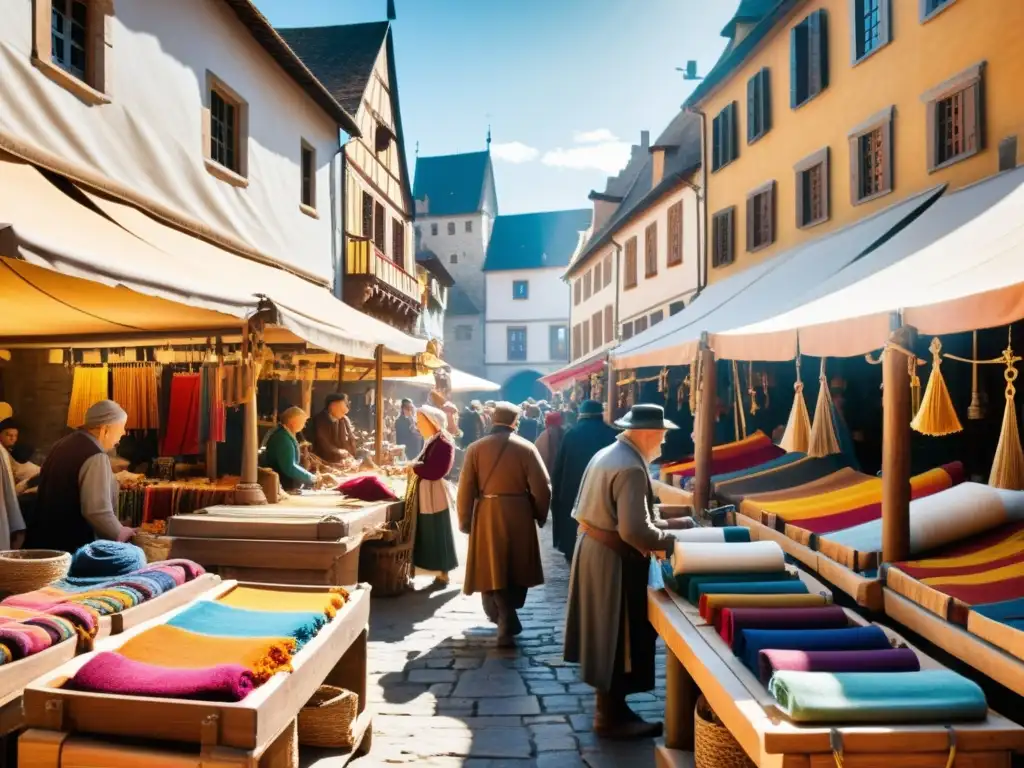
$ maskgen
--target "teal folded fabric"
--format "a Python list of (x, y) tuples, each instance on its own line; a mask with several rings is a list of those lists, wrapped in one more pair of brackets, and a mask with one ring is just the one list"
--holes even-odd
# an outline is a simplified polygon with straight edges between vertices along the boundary
[(726, 526), (722, 528), (724, 535), (724, 543), (748, 543), (751, 541), (750, 536), (750, 532), (748, 528), (741, 526)]
[(693, 596), (689, 601), (697, 605), (700, 601), (700, 597), (705, 594), (808, 594), (809, 590), (804, 582), (796, 579), (792, 580), (759, 582), (714, 582), (691, 585), (689, 594)]
[(984, 693), (977, 684), (949, 670), (928, 670), (915, 672), (877, 673), (839, 673), (780, 671), (774, 674), (769, 684), (769, 690), (785, 713), (795, 722), (840, 723), (896, 723), (972, 721), (984, 720), (987, 715), (987, 705)]
[(707, 583), (765, 582), (794, 580), (798, 578), (796, 574), (788, 571), (780, 571), (776, 572), (752, 573), (702, 574), (680, 574), (674, 577), (676, 591), (696, 603), (695, 593), (691, 595), (691, 586)]
[(210, 601), (200, 601), (168, 621), (168, 625), (202, 634), (227, 637), (293, 637), (299, 649), (313, 638), (326, 623), (325, 613), (263, 611), (239, 608)]

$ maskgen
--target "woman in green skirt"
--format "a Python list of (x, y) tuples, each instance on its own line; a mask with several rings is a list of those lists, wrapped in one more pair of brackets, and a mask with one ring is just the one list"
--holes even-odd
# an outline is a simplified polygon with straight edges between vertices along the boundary
[(412, 476), (407, 493), (407, 500), (415, 505), (417, 514), (413, 555), (413, 563), (417, 568), (436, 573), (436, 585), (448, 585), (450, 571), (458, 567), (450, 513), (452, 498), (446, 477), (452, 469), (455, 451), (454, 443), (445, 430), (446, 416), (444, 412), (430, 405), (422, 405), (417, 413), (417, 427), (425, 440), (424, 447), (412, 465)]

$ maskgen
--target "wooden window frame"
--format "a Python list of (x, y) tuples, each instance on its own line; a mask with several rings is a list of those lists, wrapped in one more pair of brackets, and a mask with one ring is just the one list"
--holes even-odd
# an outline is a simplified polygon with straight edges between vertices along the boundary
[[(569, 339), (567, 326), (559, 324), (549, 326), (549, 359), (553, 361), (565, 361), (569, 360)], [(560, 354), (561, 350), (558, 349), (557, 335), (559, 330), (565, 331), (565, 350)]]
[[(775, 243), (776, 237), (776, 186), (775, 181), (769, 181), (748, 193), (746, 200), (746, 249), (749, 254), (769, 247)], [(756, 208), (756, 202), (764, 196), (768, 197), (768, 235), (766, 242), (754, 243), (754, 235), (757, 230), (754, 223)]]
[(658, 273), (657, 221), (654, 221), (645, 227), (645, 279), (656, 277)]
[(94, 106), (111, 103), (110, 86), (109, 50), (112, 46), (111, 30), (114, 26), (106, 22), (114, 13), (114, 0), (82, 0), (87, 8), (86, 33), (86, 62), (85, 79), (80, 78), (53, 62), (52, 29), (53, 0), (33, 0), (33, 33), (31, 63), (52, 81), (69, 92), (88, 106)]
[[(728, 266), (734, 263), (736, 259), (735, 236), (735, 206), (731, 206), (712, 215), (712, 268), (719, 268)], [(720, 227), (727, 227), (727, 253), (723, 254), (719, 253), (719, 241), (718, 232)]]
[(955, 4), (956, 0), (946, 0), (940, 5), (930, 10), (928, 6), (930, 0), (919, 0), (919, 15), (921, 23), (925, 23), (935, 18), (947, 10)]
[[(506, 326), (506, 360), (512, 362), (522, 362), (528, 360), (528, 330), (526, 326)], [(522, 331), (523, 345), (522, 343), (523, 350), (522, 357), (512, 357), (512, 337), (514, 332)]]
[[(830, 186), (831, 182), (830, 167), (830, 149), (826, 147), (803, 159), (794, 165), (796, 189), (796, 208), (795, 215), (797, 229), (809, 229), (829, 220), (831, 215), (830, 198)], [(823, 166), (823, 183), (822, 194), (824, 215), (818, 219), (803, 221), (804, 197), (804, 174), (819, 166)]]
[(736, 123), (737, 104), (734, 100), (721, 109), (712, 122), (712, 173), (717, 172), (726, 167), (739, 157), (738, 141), (738, 129)]
[(398, 218), (392, 217), (391, 237), (392, 243), (392, 262), (404, 270), (406, 270), (406, 236), (405, 223)]
[[(318, 219), (316, 188), (317, 160), (317, 152), (315, 147), (304, 139), (300, 139), (300, 210), (305, 214), (313, 218)], [(310, 158), (310, 169), (308, 183), (308, 196), (309, 202), (306, 202), (307, 192), (307, 182), (305, 164), (307, 153)]]
[(771, 130), (771, 81), (769, 68), (765, 67), (749, 79), (747, 85), (747, 145), (754, 144)]
[[(850, 159), (850, 192), (851, 204), (855, 206), (867, 203), (892, 193), (894, 189), (893, 136), (893, 128), (895, 116), (895, 106), (890, 106), (876, 113), (848, 133), (848, 143)], [(883, 176), (886, 180), (883, 189), (860, 198), (861, 176), (860, 138), (878, 129), (883, 128), (884, 160)]]
[(360, 221), (362, 237), (372, 241), (373, 237), (373, 212), (374, 200), (372, 195), (368, 192), (362, 190), (360, 204), (360, 212), (361, 216)]
[[(525, 301), (529, 299), (529, 280), (513, 280), (512, 285), (512, 297), (514, 301)], [(524, 295), (521, 296), (517, 295), (517, 287), (521, 285), (525, 287)]]
[[(791, 109), (798, 109), (811, 102), (828, 88), (830, 79), (830, 56), (828, 36), (828, 15), (826, 9), (822, 8), (812, 12), (790, 29), (790, 83)], [(800, 100), (799, 83), (799, 72), (801, 63), (806, 64), (806, 96)], [(797, 61), (798, 38), (802, 35), (806, 36), (806, 62)], [(811, 37), (816, 35), (819, 43), (818, 49), (814, 50)]]
[(863, 4), (866, 0), (849, 0), (850, 12), (850, 26), (851, 66), (855, 66), (868, 59), (884, 48), (892, 42), (892, 15), (891, 0), (878, 0), (879, 6), (879, 32), (878, 43), (869, 51), (861, 52), (860, 48), (862, 41), (858, 30), (858, 26), (863, 17)]
[(598, 310), (590, 317), (592, 348), (596, 349), (600, 348), (606, 342), (603, 338), (603, 310)]
[(604, 334), (606, 343), (614, 341), (614, 324), (613, 309), (612, 305), (606, 305), (603, 311)]
[[(212, 72), (206, 70), (206, 87), (204, 92), (203, 133), (204, 165), (209, 173), (222, 181), (237, 187), (244, 188), (248, 186), (249, 104), (240, 95)], [(215, 91), (224, 102), (232, 104), (236, 111), (235, 133), (237, 169), (227, 167), (214, 159), (212, 151), (212, 96)]]
[(637, 236), (632, 236), (624, 245), (625, 274), (624, 277), (623, 290), (628, 290), (635, 289), (638, 284), (638, 267), (637, 260), (638, 240)]
[(609, 252), (604, 259), (604, 278), (603, 287), (607, 287), (611, 282), (613, 277), (612, 272), (612, 256)]
[[(984, 74), (986, 67), (986, 61), (981, 61), (953, 76), (937, 86), (922, 94), (921, 99), (927, 109), (927, 152), (928, 172), (933, 173), (973, 157), (985, 149), (985, 104)], [(972, 90), (973, 106), (976, 136), (975, 147), (941, 162), (937, 162), (938, 143), (937, 138), (937, 114), (939, 103), (960, 92)]]
[(684, 259), (683, 248), (683, 200), (679, 200), (668, 208), (667, 215), (667, 244), (666, 267), (670, 268), (681, 265)]

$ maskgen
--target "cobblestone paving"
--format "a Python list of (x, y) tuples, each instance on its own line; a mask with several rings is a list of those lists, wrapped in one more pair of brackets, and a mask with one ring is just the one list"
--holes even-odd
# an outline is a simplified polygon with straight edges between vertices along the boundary
[[(375, 710), (373, 747), (369, 755), (351, 763), (356, 768), (412, 763), (439, 768), (573, 768), (577, 766), (646, 768), (654, 765), (653, 742), (617, 743), (598, 740), (590, 730), (594, 703), (593, 690), (579, 681), (576, 668), (562, 661), (563, 620), (568, 584), (568, 568), (563, 558), (551, 548), (549, 527), (540, 533), (546, 584), (531, 591), (521, 617), (524, 628), (517, 651), (495, 648), (495, 628), (485, 619), (478, 596), (461, 595), (461, 572), (452, 573), (452, 587), (431, 590), (429, 577), (416, 578), (417, 591), (397, 598), (372, 600), (369, 653), (369, 700)], [(658, 656), (658, 691), (633, 697), (630, 704), (645, 717), (660, 721), (664, 712), (664, 651)], [(455, 532), (461, 562), (465, 562), (465, 537)]]

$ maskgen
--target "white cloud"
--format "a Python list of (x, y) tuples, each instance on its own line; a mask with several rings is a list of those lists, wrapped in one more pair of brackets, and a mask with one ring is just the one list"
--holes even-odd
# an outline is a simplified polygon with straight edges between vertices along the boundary
[(585, 131), (579, 131), (575, 132), (573, 138), (574, 142), (582, 144), (608, 143), (619, 141), (613, 132), (605, 128), (600, 128), (595, 130)]
[(490, 148), (491, 154), (497, 159), (516, 164), (526, 163), (535, 160), (540, 154), (539, 150), (535, 148), (518, 141), (502, 143), (493, 143)]
[(626, 165), (630, 158), (631, 146), (628, 142), (612, 140), (566, 149), (560, 148), (549, 151), (544, 154), (541, 161), (544, 165), (580, 170), (599, 170), (608, 174), (616, 174)]

